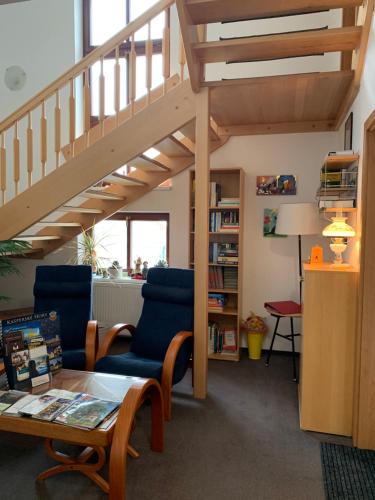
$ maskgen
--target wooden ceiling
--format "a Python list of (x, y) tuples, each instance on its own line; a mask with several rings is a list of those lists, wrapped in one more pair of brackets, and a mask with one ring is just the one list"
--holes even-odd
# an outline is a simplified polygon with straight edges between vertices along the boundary
[(335, 120), (339, 111), (341, 103), (349, 89), (354, 77), (354, 71), (335, 71), (337, 72), (304, 74), (246, 79), (235, 82), (231, 81), (209, 83), (205, 84), (211, 87), (211, 113), (219, 128), (219, 134), (228, 135), (243, 135), (259, 133), (318, 131), (329, 131), (335, 129)]
[[(210, 87), (212, 115), (218, 127), (218, 135), (236, 135), (338, 130), (359, 90), (365, 59), (375, 0), (276, 0), (176, 0), (192, 87), (196, 93), (203, 87)], [(303, 57), (337, 51), (341, 56), (340, 71), (250, 78), (207, 82), (203, 77), (206, 63), (222, 63), (266, 61), (295, 57)], [(293, 32), (259, 35), (207, 41), (201, 25), (220, 22), (230, 22), (309, 14), (331, 9), (342, 9), (342, 26), (338, 28), (310, 29)]]

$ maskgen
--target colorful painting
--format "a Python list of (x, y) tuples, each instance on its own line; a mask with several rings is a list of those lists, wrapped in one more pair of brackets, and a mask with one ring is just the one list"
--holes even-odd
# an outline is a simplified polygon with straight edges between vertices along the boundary
[(257, 176), (256, 187), (256, 194), (260, 196), (268, 196), (272, 195), (277, 196), (292, 195), (296, 195), (297, 189), (297, 183), (295, 175), (268, 175), (266, 176)]
[(278, 209), (272, 209), (266, 208), (265, 210), (264, 208), (263, 230), (263, 236), (268, 238), (271, 237), (286, 237), (286, 235), (282, 235), (278, 234), (275, 232), (277, 220), (278, 213)]

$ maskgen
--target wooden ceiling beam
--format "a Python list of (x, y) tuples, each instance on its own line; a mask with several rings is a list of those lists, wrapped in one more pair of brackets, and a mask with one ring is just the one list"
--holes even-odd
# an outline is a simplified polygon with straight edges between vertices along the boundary
[(285, 123), (252, 124), (240, 125), (221, 126), (218, 130), (221, 137), (256, 135), (283, 134), (318, 132), (329, 132), (335, 130), (335, 124), (334, 120), (328, 121), (283, 122)]
[(285, 0), (281, 2), (277, 0), (248, 1), (242, 0), (209, 0), (186, 0), (186, 7), (191, 20), (195, 24), (204, 24), (218, 22), (227, 22), (243, 20), (249, 20), (283, 16), (290, 15), (305, 14), (317, 12), (324, 10), (340, 8), (348, 8), (362, 5), (362, 0)]
[(234, 39), (221, 41), (197, 43), (193, 45), (193, 50), (201, 63), (211, 63), (227, 61), (259, 61), (313, 55), (321, 53), (351, 51), (359, 47), (361, 40), (362, 27), (346, 27), (326, 30), (297, 32)]
[[(343, 9), (342, 22), (342, 26), (345, 27), (351, 26), (355, 26), (356, 22), (356, 9), (357, 8), (353, 7)], [(341, 57), (341, 70), (351, 70), (352, 66), (352, 62), (353, 52), (351, 51), (345, 51), (347, 52), (342, 52)]]

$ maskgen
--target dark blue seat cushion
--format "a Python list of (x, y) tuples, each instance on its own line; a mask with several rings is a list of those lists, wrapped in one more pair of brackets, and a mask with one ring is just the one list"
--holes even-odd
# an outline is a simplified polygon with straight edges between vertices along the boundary
[(85, 349), (75, 349), (73, 350), (63, 350), (62, 354), (62, 358), (63, 368), (68, 369), (81, 370), (85, 370), (86, 357), (85, 353)]
[(163, 362), (140, 357), (131, 352), (127, 353), (118, 355), (110, 355), (100, 359), (95, 366), (95, 371), (123, 375), (137, 376), (147, 378), (154, 378), (161, 382)]
[(59, 266), (38, 266), (36, 269), (36, 277), (34, 287), (34, 294), (35, 298), (34, 309), (35, 312), (44, 312), (55, 310), (60, 314), (60, 331), (62, 347), (63, 350), (84, 349), (85, 343), (87, 324), (91, 317), (92, 277), (92, 270), (90, 266), (78, 265), (73, 266), (65, 265)]

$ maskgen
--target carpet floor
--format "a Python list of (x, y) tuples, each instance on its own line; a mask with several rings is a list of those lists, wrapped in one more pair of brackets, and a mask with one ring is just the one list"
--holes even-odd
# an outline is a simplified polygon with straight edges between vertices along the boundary
[[(191, 371), (174, 390), (172, 421), (165, 426), (165, 452), (161, 454), (150, 452), (149, 445), (150, 408), (146, 406), (140, 410), (131, 443), (142, 454), (138, 460), (128, 459), (127, 492), (128, 500), (301, 500), (323, 500), (324, 496), (319, 447), (320, 435), (299, 431), (297, 386), (291, 379), (291, 360), (289, 356), (275, 354), (268, 369), (262, 361), (250, 361), (244, 356), (240, 363), (210, 361), (208, 399), (201, 401), (192, 398)], [(40, 484), (35, 482), (36, 474), (55, 464), (44, 454), (42, 439), (0, 432), (0, 498), (6, 500), (40, 499), (69, 500), (103, 499), (107, 497), (85, 477), (74, 472), (56, 476)]]

